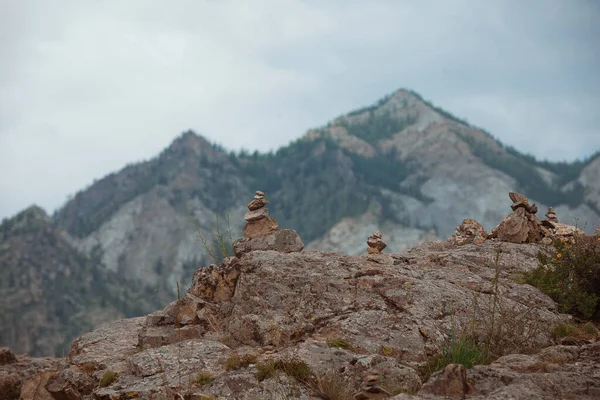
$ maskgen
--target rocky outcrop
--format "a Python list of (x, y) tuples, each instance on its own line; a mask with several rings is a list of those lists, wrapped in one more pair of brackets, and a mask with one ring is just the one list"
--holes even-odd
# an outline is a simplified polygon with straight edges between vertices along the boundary
[(5, 400), (18, 400), (22, 394), (24, 382), (35, 380), (36, 376), (65, 367), (64, 362), (59, 359), (51, 358), (34, 358), (23, 355), (15, 355), (7, 348), (0, 347), (0, 399)]
[(551, 346), (534, 355), (512, 354), (501, 357), (489, 365), (477, 365), (467, 371), (461, 366), (453, 364), (434, 376), (414, 395), (402, 394), (391, 398), (390, 400), (434, 400), (451, 399), (494, 400), (513, 399), (518, 400), (541, 399), (575, 399), (590, 400), (600, 398), (600, 341), (580, 346)]
[[(388, 398), (403, 392), (416, 393), (423, 384), (419, 375), (429, 356), (436, 353), (456, 328), (467, 327), (474, 314), (473, 303), (476, 296), (482, 314), (491, 302), (491, 286), (498, 267), (503, 304), (518, 313), (533, 309), (531, 322), (542, 328), (530, 338), (533, 349), (554, 344), (548, 330), (569, 317), (557, 313), (555, 304), (532, 286), (515, 284), (509, 277), (537, 266), (536, 253), (542, 248), (536, 244), (521, 245), (503, 243), (500, 261), (494, 266), (499, 244), (487, 240), (484, 244), (456, 246), (450, 243), (428, 243), (401, 254), (382, 254), (370, 256), (387, 256), (377, 260), (316, 251), (286, 252), (270, 250), (253, 250), (197, 271), (191, 287), (181, 299), (148, 316), (116, 321), (84, 335), (73, 342), (67, 365), (46, 378), (45, 389), (70, 399), (163, 398), (201, 398), (207, 396), (235, 399), (265, 399), (276, 391), (294, 398), (317, 399), (313, 387), (295, 379), (293, 373), (306, 364), (313, 377), (321, 377), (334, 370), (353, 390), (355, 398)], [(474, 383), (474, 390), (485, 391), (489, 381), (482, 378)], [(547, 387), (544, 393), (552, 393), (553, 388)]]
[(456, 228), (456, 232), (447, 240), (453, 244), (462, 245), (468, 243), (482, 244), (487, 239), (493, 239), (504, 242), (519, 243), (534, 243), (551, 244), (554, 238), (565, 241), (572, 241), (574, 236), (578, 234), (584, 234), (584, 232), (576, 227), (559, 223), (555, 211), (549, 207), (545, 220), (541, 221), (536, 216), (538, 209), (536, 204), (530, 204), (528, 198), (516, 192), (509, 192), (509, 196), (512, 201), (511, 207), (512, 213), (504, 217), (502, 221), (488, 234), (480, 223), (473, 219), (466, 219)]
[(537, 207), (534, 203), (530, 205), (526, 197), (514, 192), (510, 192), (509, 196), (512, 201), (511, 208), (513, 212), (505, 217), (496, 228), (492, 229), (491, 237), (496, 238), (501, 241), (516, 243), (538, 243), (543, 237), (547, 236), (547, 232), (537, 217)]

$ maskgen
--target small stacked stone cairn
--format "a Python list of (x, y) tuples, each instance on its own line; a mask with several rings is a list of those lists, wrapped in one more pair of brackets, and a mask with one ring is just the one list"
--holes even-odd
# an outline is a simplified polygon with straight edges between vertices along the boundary
[(369, 254), (380, 254), (382, 250), (386, 248), (387, 246), (382, 240), (382, 236), (381, 232), (377, 231), (372, 234), (372, 235), (368, 237), (367, 241), (368, 249), (367, 247), (368, 253)]
[(557, 223), (559, 222), (555, 212), (553, 208), (551, 207), (549, 207), (547, 212), (545, 215), (547, 220), (551, 222)]
[(450, 242), (457, 245), (461, 245), (473, 243), (477, 245), (481, 245), (487, 240), (488, 234), (485, 229), (480, 223), (473, 219), (464, 219), (462, 223), (456, 228), (455, 232), (449, 239)]
[(355, 400), (371, 400), (386, 399), (392, 395), (380, 386), (381, 381), (379, 372), (376, 370), (369, 370), (365, 372), (363, 380), (363, 384), (360, 391), (354, 397)]
[(248, 238), (252, 238), (266, 235), (272, 232), (277, 231), (278, 227), (277, 221), (268, 216), (268, 209), (265, 207), (268, 203), (265, 197), (265, 193), (259, 190), (257, 190), (253, 200), (247, 206), (249, 210), (244, 217), (247, 222), (243, 230), (244, 237)]

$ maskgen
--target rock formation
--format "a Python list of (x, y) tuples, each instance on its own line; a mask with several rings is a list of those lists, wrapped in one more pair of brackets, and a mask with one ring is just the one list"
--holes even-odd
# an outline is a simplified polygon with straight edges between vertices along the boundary
[(441, 396), (451, 399), (464, 399), (469, 391), (469, 387), (467, 381), (467, 369), (462, 364), (449, 364), (435, 376), (426, 383), (421, 389), (421, 393), (428, 393)]
[(492, 238), (496, 238), (501, 241), (516, 243), (538, 243), (545, 235), (545, 230), (536, 215), (537, 211), (537, 207), (534, 203), (530, 205), (527, 198), (515, 192), (510, 192), (509, 196), (512, 201), (511, 208), (513, 212), (505, 217), (498, 226), (493, 229), (490, 236)]
[[(268, 398), (276, 390), (293, 398), (318, 399), (308, 386), (287, 375), (283, 366), (277, 377), (257, 379), (257, 371), (282, 364), (283, 360), (298, 360), (307, 364), (313, 376), (324, 376), (327, 371), (336, 371), (360, 398), (421, 399), (441, 399), (460, 389), (453, 378), (462, 382), (462, 373), (434, 375), (424, 387), (418, 372), (452, 335), (452, 331), (469, 325), (475, 295), (482, 306), (491, 302), (489, 286), (498, 245), (492, 240), (479, 245), (456, 246), (450, 243), (427, 243), (401, 254), (388, 254), (377, 265), (365, 258), (315, 251), (289, 252), (252, 250), (197, 271), (190, 288), (181, 299), (150, 315), (113, 322), (82, 336), (73, 342), (66, 365), (38, 378), (37, 384), (56, 398), (77, 399), (222, 398), (253, 400)], [(522, 382), (527, 382), (529, 398), (561, 398), (568, 394), (580, 399), (593, 399), (600, 391), (600, 348), (596, 343), (574, 346), (554, 346), (551, 328), (568, 320), (568, 316), (559, 313), (551, 299), (529, 285), (517, 285), (508, 278), (536, 266), (538, 246), (505, 243), (499, 264), (503, 309), (514, 309), (515, 316), (528, 309), (535, 320), (523, 319), (524, 324), (535, 323), (538, 331), (526, 342), (526, 346), (553, 348), (537, 355), (508, 354), (489, 365), (478, 366), (466, 372), (469, 398), (483, 399), (490, 395), (514, 394), (524, 390)], [(352, 344), (352, 348), (330, 347), (329, 340), (338, 338)], [(509, 337), (502, 347), (508, 353), (514, 353), (514, 341)], [(210, 378), (201, 383), (195, 377), (203, 370)], [(537, 384), (549, 380), (558, 384), (554, 385)], [(513, 332), (529, 331), (524, 325)], [(277, 237), (279, 231), (266, 236)]]
[(272, 232), (277, 231), (278, 225), (274, 219), (268, 216), (268, 210), (265, 206), (269, 203), (265, 198), (264, 192), (257, 190), (253, 200), (247, 205), (249, 210), (244, 217), (247, 222), (243, 229), (244, 237), (247, 238), (253, 238), (267, 235)]
[(383, 241), (381, 232), (377, 231), (368, 237), (367, 241), (368, 249), (367, 247), (368, 253), (369, 254), (380, 254), (387, 246)]
[(452, 243), (459, 245), (461, 245), (473, 243), (479, 245), (483, 243), (487, 239), (488, 235), (485, 229), (480, 223), (473, 219), (464, 219), (462, 223), (456, 229), (456, 231), (449, 240)]
[[(0, 347), (0, 399), (5, 400), (17, 400), (24, 391), (24, 383), (29, 382), (34, 382), (35, 377), (40, 374), (48, 373), (48, 371), (55, 371), (60, 368), (64, 368), (64, 362), (59, 359), (51, 358), (34, 358), (23, 355), (14, 355), (8, 348)], [(56, 372), (51, 373), (56, 374)]]
[(584, 232), (576, 227), (559, 223), (553, 208), (549, 208), (545, 220), (541, 221), (536, 217), (537, 207), (534, 203), (530, 205), (526, 197), (514, 192), (510, 192), (509, 196), (513, 203), (511, 206), (513, 212), (505, 217), (498, 226), (493, 229), (489, 237), (502, 241), (516, 243), (536, 243), (551, 244), (553, 239), (558, 239), (568, 241), (572, 241), (575, 234), (584, 234)]

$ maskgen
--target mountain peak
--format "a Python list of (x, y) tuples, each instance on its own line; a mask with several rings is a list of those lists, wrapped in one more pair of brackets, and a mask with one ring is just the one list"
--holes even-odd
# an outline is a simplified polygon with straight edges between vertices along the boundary
[(24, 219), (31, 220), (37, 220), (50, 221), (49, 217), (45, 210), (41, 207), (35, 204), (33, 204), (28, 207), (16, 215), (13, 219), (20, 220)]
[(170, 148), (177, 149), (181, 149), (183, 148), (190, 149), (197, 155), (201, 154), (203, 150), (211, 147), (211, 143), (203, 136), (198, 134), (191, 130), (189, 130), (184, 132), (173, 141)]
[(3, 231), (11, 235), (16, 235), (38, 230), (52, 223), (50, 218), (44, 209), (37, 205), (33, 204), (16, 215), (9, 219), (4, 220), (0, 226)]

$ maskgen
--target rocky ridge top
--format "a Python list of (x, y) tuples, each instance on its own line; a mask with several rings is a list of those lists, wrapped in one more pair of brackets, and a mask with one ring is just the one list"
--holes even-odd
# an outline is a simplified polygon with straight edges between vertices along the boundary
[[(66, 366), (40, 376), (23, 391), (35, 385), (55, 398), (81, 399), (176, 398), (268, 399), (283, 395), (300, 399), (319, 399), (324, 377), (336, 377), (348, 391), (348, 399), (377, 399), (508, 398), (522, 399), (573, 396), (589, 400), (600, 394), (600, 342), (557, 346), (550, 332), (553, 327), (570, 320), (570, 316), (559, 313), (551, 299), (533, 287), (515, 283), (514, 277), (537, 266), (536, 253), (545, 249), (541, 243), (506, 243), (497, 238), (458, 245), (450, 242), (425, 243), (401, 254), (381, 253), (385, 246), (378, 231), (368, 238), (366, 247), (375, 249), (361, 257), (305, 250), (295, 231), (269, 229), (261, 235), (239, 239), (233, 246), (244, 250), (218, 264), (196, 270), (191, 287), (181, 299), (147, 316), (112, 322), (73, 341)], [(423, 372), (430, 356), (439, 352), (441, 345), (479, 316), (481, 323), (495, 313), (491, 311), (496, 301), (513, 316), (506, 332), (528, 332), (525, 342), (519, 343), (507, 335), (496, 344), (505, 354), (489, 365), (481, 365), (467, 371), (453, 363), (423, 383)], [(258, 193), (249, 208), (265, 205), (264, 193)], [(535, 209), (520, 197), (515, 211)]]

